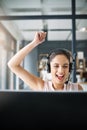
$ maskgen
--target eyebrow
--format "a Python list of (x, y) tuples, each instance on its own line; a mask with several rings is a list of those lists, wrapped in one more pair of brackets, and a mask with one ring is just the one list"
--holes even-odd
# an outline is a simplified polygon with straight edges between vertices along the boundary
[[(69, 63), (65, 63), (62, 65), (69, 65)], [(59, 65), (59, 63), (54, 63), (54, 65)]]
[(67, 63), (63, 64), (66, 65), (70, 65)]

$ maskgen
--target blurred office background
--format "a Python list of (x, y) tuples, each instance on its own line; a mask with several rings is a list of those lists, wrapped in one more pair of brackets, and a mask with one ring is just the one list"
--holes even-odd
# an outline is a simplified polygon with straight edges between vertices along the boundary
[(40, 60), (44, 59), (51, 49), (57, 48), (57, 47), (61, 48), (65, 48), (70, 50), (75, 60), (74, 69), (71, 76), (73, 82), (78, 82), (83, 85), (84, 89), (87, 90), (87, 0), (13, 0), (0, 0), (0, 90), (18, 90), (27, 89), (28, 87), (27, 85), (12, 73), (9, 69), (7, 65), (8, 60), (20, 49), (33, 40), (35, 32), (38, 31), (46, 31), (47, 33), (47, 37), (45, 43), (44, 43), (37, 47), (31, 52), (29, 56), (27, 55), (25, 59), (22, 64), (25, 68), (35, 75), (40, 76), (40, 71), (39, 66)]

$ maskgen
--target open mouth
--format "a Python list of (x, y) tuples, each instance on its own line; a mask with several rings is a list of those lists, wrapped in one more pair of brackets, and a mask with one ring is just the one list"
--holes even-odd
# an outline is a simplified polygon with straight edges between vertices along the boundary
[(64, 79), (64, 75), (56, 75), (58, 79), (62, 81)]

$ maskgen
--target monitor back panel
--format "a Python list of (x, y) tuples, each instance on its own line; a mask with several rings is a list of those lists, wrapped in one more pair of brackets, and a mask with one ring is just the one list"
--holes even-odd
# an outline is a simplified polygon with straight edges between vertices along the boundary
[(19, 92), (13, 92), (7, 91), (9, 92), (0, 92), (0, 128), (54, 128), (68, 126), (83, 126), (87, 125), (87, 93), (85, 92)]

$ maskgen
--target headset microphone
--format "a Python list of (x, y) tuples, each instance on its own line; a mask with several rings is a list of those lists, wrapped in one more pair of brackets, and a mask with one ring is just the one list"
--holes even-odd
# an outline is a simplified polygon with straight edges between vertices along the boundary
[(70, 73), (69, 73), (68, 77), (67, 77), (65, 82), (66, 86), (67, 86), (67, 85), (70, 80)]
[(65, 83), (67, 85), (69, 81), (68, 79)]

